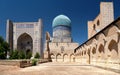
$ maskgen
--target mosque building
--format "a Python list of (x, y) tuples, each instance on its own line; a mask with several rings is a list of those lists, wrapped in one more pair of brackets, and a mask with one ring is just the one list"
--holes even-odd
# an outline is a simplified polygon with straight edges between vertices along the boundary
[(6, 33), (6, 39), (10, 46), (10, 49), (13, 50), (17, 50), (21, 51), (22, 49), (27, 55), (30, 51), (34, 56), (37, 52), (41, 55), (43, 54), (42, 51), (43, 51), (42, 48), (42, 38), (43, 40), (42, 35), (43, 37), (42, 32), (43, 27), (42, 22), (41, 18), (40, 20), (39, 18), (38, 22), (12, 22), (11, 20), (7, 20)]
[[(75, 49), (78, 45), (78, 43), (74, 43), (72, 40), (71, 33), (71, 28), (72, 30), (71, 25), (71, 21), (67, 16), (63, 15), (58, 15), (58, 16), (54, 18), (52, 25), (53, 31), (53, 36), (51, 42), (49, 42), (50, 55), (52, 59), (52, 61), (56, 61), (59, 62), (57, 61), (61, 62), (65, 62), (74, 61), (74, 47)], [(46, 53), (46, 49), (48, 48), (45, 48), (45, 53)], [(46, 54), (45, 55), (46, 58)]]
[(11, 20), (7, 20), (7, 32), (6, 37), (7, 41), (10, 45), (10, 49), (16, 50), (14, 49), (23, 50), (27, 53), (32, 51), (33, 55), (37, 52), (38, 52), (42, 55), (43, 54), (45, 59), (49, 57), (50, 56), (53, 62), (76, 62), (84, 64), (89, 64), (97, 66), (99, 66), (107, 68), (116, 68), (120, 69), (120, 17), (115, 20), (114, 19), (114, 11), (113, 2), (101, 2), (100, 5), (100, 12), (96, 18), (92, 21), (88, 21), (88, 40), (82, 44), (80, 46), (78, 43), (74, 42), (71, 36), (72, 32), (71, 34), (72, 26), (71, 28), (72, 23), (70, 19), (65, 15), (59, 15), (54, 18), (52, 24), (53, 31), (53, 35), (51, 37), (48, 31), (46, 34), (46, 37), (44, 49), (44, 53), (41, 52), (43, 51), (42, 44), (43, 35), (42, 34), (43, 28), (42, 21), (40, 18), (38, 22), (12, 22)]

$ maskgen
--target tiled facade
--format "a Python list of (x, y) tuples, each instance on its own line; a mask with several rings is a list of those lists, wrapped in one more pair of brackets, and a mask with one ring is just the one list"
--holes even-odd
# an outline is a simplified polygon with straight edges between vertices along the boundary
[[(42, 20), (40, 18), (38, 22), (13, 22), (9, 20), (7, 20), (7, 33), (6, 37), (7, 35), (6, 40), (9, 41), (7, 42), (12, 44), (10, 45), (13, 50), (17, 49), (18, 50), (22, 50), (26, 51), (28, 50), (32, 51), (33, 55), (37, 52), (41, 54), (42, 54), (42, 35), (43, 37), (42, 32), (42, 26), (43, 28), (42, 24)], [(12, 42), (12, 43), (10, 42), (11, 40)], [(13, 29), (10, 29), (11, 28)]]

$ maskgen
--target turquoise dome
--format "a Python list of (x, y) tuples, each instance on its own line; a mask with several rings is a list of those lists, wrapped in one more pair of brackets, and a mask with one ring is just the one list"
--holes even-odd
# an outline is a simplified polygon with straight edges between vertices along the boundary
[(61, 25), (71, 27), (71, 21), (67, 16), (63, 15), (58, 15), (58, 16), (54, 18), (52, 25), (52, 27), (55, 27)]

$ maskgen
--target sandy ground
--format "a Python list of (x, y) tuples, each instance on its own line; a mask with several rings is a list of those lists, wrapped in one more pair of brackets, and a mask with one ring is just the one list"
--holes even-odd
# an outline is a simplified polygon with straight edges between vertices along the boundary
[(38, 64), (40, 65), (25, 68), (21, 68), (14, 66), (6, 66), (0, 65), (0, 75), (120, 75), (120, 74), (110, 71), (94, 67), (93, 67), (89, 65), (81, 65), (74, 63), (56, 63), (50, 62), (52, 63), (48, 63)]

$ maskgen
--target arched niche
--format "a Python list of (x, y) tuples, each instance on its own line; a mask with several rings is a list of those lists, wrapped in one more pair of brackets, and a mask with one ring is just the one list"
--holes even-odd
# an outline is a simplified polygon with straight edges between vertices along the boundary
[(50, 55), (53, 62), (54, 62), (56, 58), (55, 59), (55, 55), (56, 54), (52, 53)]
[(101, 44), (100, 44), (98, 49), (99, 53), (105, 53), (104, 48), (105, 47)]
[(62, 62), (62, 57), (60, 53), (59, 52), (56, 56), (56, 61), (58, 62)]
[(68, 62), (69, 60), (68, 54), (64, 53), (66, 54), (63, 54), (63, 60), (64, 62)]
[(70, 60), (71, 62), (75, 62), (75, 57), (73, 53), (71, 54), (70, 55)]
[(94, 46), (92, 49), (92, 53), (93, 55), (96, 54), (96, 48)]
[(55, 58), (55, 54), (53, 53), (50, 54), (50, 55), (52, 59)]
[(115, 40), (111, 40), (108, 46), (108, 48), (110, 51), (114, 50), (118, 55), (118, 45), (116, 41)]
[(99, 56), (97, 56), (99, 60), (103, 60), (105, 57), (105, 48), (103, 44), (99, 44), (98, 49), (97, 55)]
[(27, 53), (25, 54), (29, 54), (28, 53), (33, 51), (33, 41), (32, 37), (28, 34), (26, 33), (24, 33), (20, 35), (17, 40), (17, 49), (20, 50), (22, 50)]

